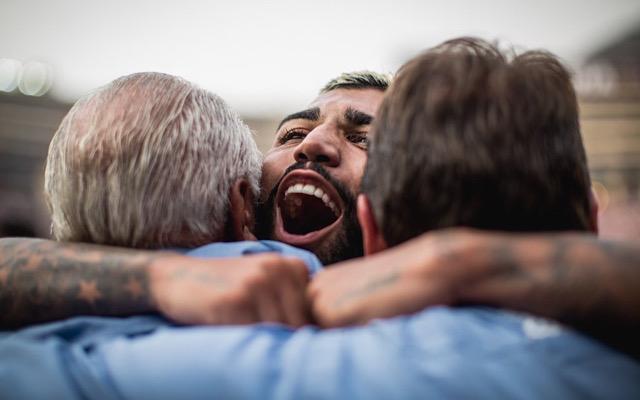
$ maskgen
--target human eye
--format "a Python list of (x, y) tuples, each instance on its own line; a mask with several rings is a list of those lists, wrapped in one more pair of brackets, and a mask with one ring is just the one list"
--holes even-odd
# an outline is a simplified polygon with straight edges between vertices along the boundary
[(307, 133), (307, 131), (303, 129), (297, 128), (292, 128), (294, 129), (289, 129), (284, 132), (278, 139), (278, 144), (282, 145), (292, 141), (298, 141), (303, 140)]
[(350, 133), (346, 135), (347, 140), (362, 148), (367, 149), (369, 144), (369, 138), (368, 138), (366, 133), (362, 132), (353, 132), (355, 133)]

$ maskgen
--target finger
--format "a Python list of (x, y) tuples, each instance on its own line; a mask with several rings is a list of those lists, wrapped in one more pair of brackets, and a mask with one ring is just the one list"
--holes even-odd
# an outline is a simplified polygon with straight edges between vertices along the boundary
[(285, 267), (293, 276), (299, 284), (306, 287), (310, 279), (310, 274), (309, 269), (303, 261), (295, 257), (284, 257), (285, 263)]
[(288, 325), (295, 327), (300, 327), (309, 324), (312, 320), (311, 316), (310, 303), (307, 297), (307, 289), (311, 279), (309, 269), (303, 261), (295, 257), (283, 257), (284, 262), (278, 270), (278, 277), (276, 279), (284, 285), (278, 293), (281, 307)]
[(209, 314), (209, 324), (217, 325), (228, 324), (238, 325), (250, 324), (260, 322), (260, 318), (252, 299), (236, 294), (229, 298), (219, 298), (210, 305), (208, 310)]
[(271, 285), (264, 285), (264, 286), (254, 289), (254, 297), (253, 295), (254, 306), (258, 316), (259, 321), (264, 322), (270, 322), (285, 323), (286, 319), (277, 294), (278, 288)]
[(306, 280), (300, 280), (299, 276), (292, 272), (281, 277), (282, 286), (278, 292), (279, 301), (287, 324), (294, 327), (300, 327), (310, 323), (310, 310), (306, 296)]

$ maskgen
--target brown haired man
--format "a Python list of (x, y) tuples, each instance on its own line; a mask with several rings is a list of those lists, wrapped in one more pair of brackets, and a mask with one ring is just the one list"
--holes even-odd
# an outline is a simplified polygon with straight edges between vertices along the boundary
[[(597, 232), (597, 208), (591, 192), (586, 159), (580, 134), (577, 102), (568, 72), (553, 56), (544, 52), (528, 52), (510, 59), (490, 43), (473, 39), (456, 39), (420, 55), (402, 67), (379, 111), (374, 143), (363, 179), (359, 210), (367, 254), (401, 244), (423, 233), (446, 228), (460, 227), (507, 232)], [(414, 240), (385, 254), (326, 271), (313, 280), (311, 292), (316, 316), (326, 326), (338, 326), (420, 310), (428, 305), (476, 302), (506, 306), (547, 316), (580, 328), (625, 350), (640, 354), (635, 336), (640, 324), (637, 289), (640, 285), (639, 272), (633, 268), (640, 254), (633, 246), (596, 241), (595, 236), (574, 234), (535, 236), (496, 234), (488, 235), (475, 231), (448, 231)]]

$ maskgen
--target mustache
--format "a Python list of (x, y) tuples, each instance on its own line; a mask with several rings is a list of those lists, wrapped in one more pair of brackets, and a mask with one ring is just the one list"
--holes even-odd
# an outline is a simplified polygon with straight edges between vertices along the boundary
[(310, 161), (300, 161), (294, 163), (287, 168), (272, 189), (268, 197), (263, 203), (259, 203), (259, 205), (264, 204), (268, 204), (274, 202), (281, 183), (288, 174), (296, 170), (311, 170), (318, 173), (320, 175), (330, 184), (334, 187), (344, 203), (346, 207), (351, 207), (356, 203), (355, 194), (350, 192), (350, 190), (344, 184), (333, 177), (321, 164)]

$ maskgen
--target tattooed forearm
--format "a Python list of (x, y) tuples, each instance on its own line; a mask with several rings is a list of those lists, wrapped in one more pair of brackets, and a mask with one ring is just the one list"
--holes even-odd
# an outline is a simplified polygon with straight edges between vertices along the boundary
[(635, 356), (640, 357), (640, 298), (640, 246), (592, 239), (573, 243), (564, 262), (555, 268), (567, 271), (567, 280), (577, 287), (576, 294), (582, 293), (582, 297), (573, 299), (575, 305), (574, 309), (566, 308), (559, 319)]
[[(547, 236), (510, 236), (494, 235), (479, 260), (486, 266), (485, 273), (465, 288), (462, 301), (484, 303), (529, 312), (557, 320), (594, 336), (614, 346), (636, 355), (640, 354), (640, 346), (635, 338), (640, 337), (640, 245), (602, 241), (592, 236), (573, 234)], [(505, 258), (505, 248), (509, 248), (510, 256)]]
[(13, 239), (0, 239), (0, 328), (6, 329), (78, 315), (93, 315), (116, 316), (150, 312), (153, 307), (150, 293), (147, 269), (154, 257), (154, 252), (138, 252), (81, 244), (62, 243), (33, 239)]
[(376, 277), (368, 281), (362, 286), (346, 293), (338, 298), (335, 303), (335, 307), (339, 307), (350, 301), (372, 294), (373, 292), (381, 290), (390, 286), (398, 282), (400, 275), (397, 270), (393, 270), (381, 277)]

